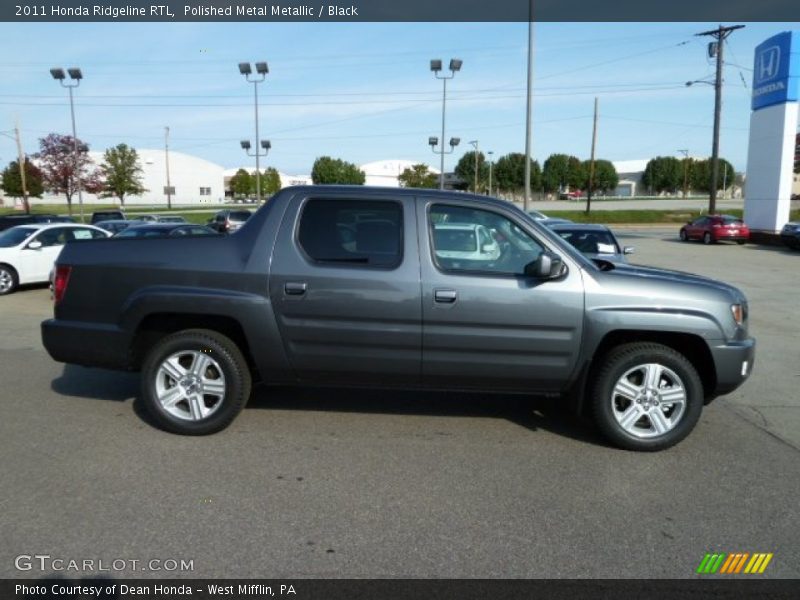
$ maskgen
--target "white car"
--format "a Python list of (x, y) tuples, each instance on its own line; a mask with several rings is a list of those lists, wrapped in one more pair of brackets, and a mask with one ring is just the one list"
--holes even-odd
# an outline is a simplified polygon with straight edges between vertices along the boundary
[(48, 224), (33, 224), (16, 226), (0, 233), (0, 295), (10, 294), (21, 284), (47, 282), (54, 264), (66, 242), (74, 240), (103, 238), (110, 237), (110, 233), (95, 226), (71, 223), (52, 223)]
[(494, 238), (490, 230), (484, 225), (463, 223), (443, 223), (434, 225), (434, 246), (437, 257), (447, 259), (456, 259), (478, 261), (495, 261), (500, 257), (501, 253), (500, 245)]

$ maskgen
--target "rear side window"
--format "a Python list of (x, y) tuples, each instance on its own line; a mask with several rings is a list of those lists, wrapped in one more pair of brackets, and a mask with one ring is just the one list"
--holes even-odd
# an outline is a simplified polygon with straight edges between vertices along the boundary
[(232, 211), (229, 216), (229, 219), (235, 221), (239, 221), (243, 222), (249, 219), (251, 213), (247, 211)]
[(312, 199), (305, 204), (301, 216), (298, 234), (298, 242), (307, 255), (316, 262), (333, 264), (337, 263), (385, 268), (391, 268), (399, 265), (402, 259), (402, 205), (392, 201), (363, 201), (320, 199)]

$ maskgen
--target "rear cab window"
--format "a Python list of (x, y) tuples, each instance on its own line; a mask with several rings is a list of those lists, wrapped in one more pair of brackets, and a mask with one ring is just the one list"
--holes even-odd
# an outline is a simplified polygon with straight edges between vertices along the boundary
[(358, 200), (311, 198), (302, 207), (297, 234), (297, 243), (308, 258), (316, 264), (391, 269), (400, 265), (403, 257), (403, 211), (400, 203), (389, 200)]

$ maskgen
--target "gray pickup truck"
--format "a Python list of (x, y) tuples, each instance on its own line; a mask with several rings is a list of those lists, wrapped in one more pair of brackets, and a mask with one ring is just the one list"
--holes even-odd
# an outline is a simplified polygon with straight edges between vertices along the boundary
[(142, 372), (142, 400), (159, 427), (181, 434), (209, 434), (227, 427), (247, 402), (253, 383), (378, 387), (557, 395), (577, 412), (592, 416), (609, 441), (628, 450), (659, 450), (679, 442), (695, 427), (705, 403), (742, 385), (753, 368), (755, 341), (748, 335), (747, 299), (735, 286), (689, 274), (587, 259), (560, 238), (509, 203), (481, 196), (423, 190), (335, 186), (285, 188), (231, 236), (164, 239), (99, 240), (66, 245), (58, 260), (54, 282), (55, 318), (42, 322), (43, 344), (55, 361)]

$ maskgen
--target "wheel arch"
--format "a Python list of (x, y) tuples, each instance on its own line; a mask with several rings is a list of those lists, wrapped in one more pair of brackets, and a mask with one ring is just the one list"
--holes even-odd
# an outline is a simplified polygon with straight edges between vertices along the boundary
[(587, 405), (585, 401), (590, 389), (596, 370), (601, 366), (603, 357), (613, 348), (623, 344), (635, 342), (650, 342), (664, 345), (680, 353), (690, 361), (700, 377), (703, 386), (705, 405), (715, 398), (714, 391), (718, 385), (714, 360), (708, 345), (700, 335), (684, 332), (675, 332), (629, 329), (620, 329), (607, 332), (598, 343), (589, 359), (585, 362), (580, 378), (569, 394), (571, 407), (579, 414), (583, 414)]

